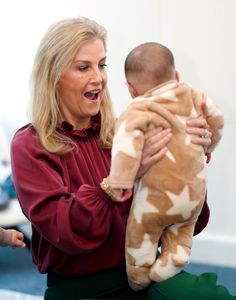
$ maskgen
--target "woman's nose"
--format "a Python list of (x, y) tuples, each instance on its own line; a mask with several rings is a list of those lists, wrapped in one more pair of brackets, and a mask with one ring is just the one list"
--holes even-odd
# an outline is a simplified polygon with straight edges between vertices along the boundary
[(100, 69), (94, 69), (92, 74), (91, 79), (92, 82), (101, 83), (103, 80), (103, 74)]

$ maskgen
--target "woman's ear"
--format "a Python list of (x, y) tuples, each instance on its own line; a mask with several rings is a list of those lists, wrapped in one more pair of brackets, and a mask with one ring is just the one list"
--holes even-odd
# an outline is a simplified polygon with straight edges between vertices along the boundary
[(132, 98), (134, 98), (138, 96), (138, 94), (132, 85), (127, 81), (126, 83), (130, 94)]

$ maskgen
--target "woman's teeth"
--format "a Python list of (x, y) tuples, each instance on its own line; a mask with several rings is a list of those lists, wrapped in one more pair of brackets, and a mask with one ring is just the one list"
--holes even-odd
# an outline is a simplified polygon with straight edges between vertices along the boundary
[(85, 93), (85, 97), (86, 97), (91, 100), (96, 100), (98, 96), (99, 91), (98, 93), (98, 91), (89, 91), (91, 92), (87, 92)]

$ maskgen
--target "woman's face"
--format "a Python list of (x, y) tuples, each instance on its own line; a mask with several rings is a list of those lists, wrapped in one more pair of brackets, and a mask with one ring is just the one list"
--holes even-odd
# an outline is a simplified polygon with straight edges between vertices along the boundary
[(103, 43), (99, 38), (86, 43), (81, 47), (79, 49), (72, 64), (63, 72), (58, 84), (58, 89), (60, 98), (59, 101), (59, 107), (65, 121), (67, 121), (77, 129), (87, 128), (91, 122), (91, 117), (96, 115), (99, 112), (102, 92), (107, 82), (107, 74), (105, 68), (106, 54)]

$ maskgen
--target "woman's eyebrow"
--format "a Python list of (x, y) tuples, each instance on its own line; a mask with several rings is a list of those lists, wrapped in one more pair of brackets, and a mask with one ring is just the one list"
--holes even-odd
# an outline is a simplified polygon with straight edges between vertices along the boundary
[[(75, 63), (79, 63), (77, 62), (82, 63), (91, 63), (91, 61), (81, 59), (77, 59), (76, 61), (75, 59)], [(105, 59), (108, 57), (104, 56), (106, 57), (101, 58), (99, 61), (107, 60)]]

